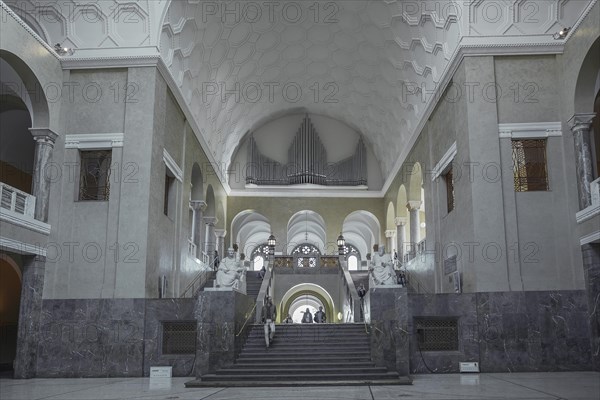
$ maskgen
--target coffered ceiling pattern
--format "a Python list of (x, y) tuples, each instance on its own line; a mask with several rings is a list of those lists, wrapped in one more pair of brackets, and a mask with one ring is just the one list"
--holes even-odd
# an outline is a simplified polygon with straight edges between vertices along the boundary
[(430, 95), (442, 81), (450, 63), (460, 47), (465, 45), (498, 46), (553, 43), (552, 33), (576, 23), (593, 0), (367, 0), (299, 1), (281, 0), (272, 2), (187, 0), (103, 0), (99, 1), (55, 0), (36, 2), (29, 0), (5, 0), (7, 4), (46, 41), (77, 49), (76, 55), (107, 57), (112, 50), (115, 56), (124, 56), (141, 47), (160, 54), (191, 114), (212, 159), (227, 168), (242, 136), (271, 117), (299, 108), (341, 120), (361, 132), (379, 160), (384, 178), (388, 178), (402, 150), (415, 135), (432, 99)]

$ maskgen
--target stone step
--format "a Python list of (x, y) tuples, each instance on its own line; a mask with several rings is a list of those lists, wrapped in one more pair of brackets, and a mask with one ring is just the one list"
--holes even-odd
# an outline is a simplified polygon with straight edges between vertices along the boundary
[[(288, 382), (299, 381), (311, 381), (326, 380), (330, 381), (335, 380), (339, 381), (348, 380), (368, 380), (391, 379), (398, 379), (399, 375), (395, 372), (380, 372), (366, 373), (359, 371), (357, 372), (351, 372), (337, 373), (333, 372), (328, 374), (304, 374), (300, 375), (296, 373), (265, 374), (259, 375), (261, 381), (284, 381)], [(256, 381), (258, 376), (255, 374), (236, 374), (219, 373), (215, 374), (207, 374), (202, 376), (203, 381), (231, 380), (242, 381)]]
[(256, 376), (271, 375), (275, 376), (294, 375), (318, 375), (345, 374), (386, 374), (388, 370), (384, 367), (377, 367), (373, 366), (361, 367), (351, 367), (345, 368), (337, 366), (338, 367), (322, 367), (315, 363), (311, 368), (302, 368), (292, 367), (281, 368), (267, 367), (259, 369), (253, 369), (242, 367), (233, 367), (222, 370), (216, 372), (216, 375), (252, 375)]
[(366, 379), (362, 378), (354, 379), (328, 380), (320, 380), (316, 381), (304, 380), (289, 381), (273, 380), (266, 380), (262, 379), (253, 381), (217, 380), (204, 381), (199, 379), (184, 383), (187, 388), (202, 387), (273, 387), (292, 386), (296, 387), (333, 386), (354, 386), (377, 385), (412, 385), (411, 378), (402, 376), (403, 377), (380, 379)]

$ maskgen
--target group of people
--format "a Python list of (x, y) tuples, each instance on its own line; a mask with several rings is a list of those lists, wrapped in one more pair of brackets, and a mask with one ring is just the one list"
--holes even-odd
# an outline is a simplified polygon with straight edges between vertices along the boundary
[(314, 313), (314, 318), (309, 308), (306, 308), (306, 310), (303, 314), (302, 318), (301, 323), (326, 323), (326, 315), (324, 311), (322, 306), (320, 306), (318, 311)]

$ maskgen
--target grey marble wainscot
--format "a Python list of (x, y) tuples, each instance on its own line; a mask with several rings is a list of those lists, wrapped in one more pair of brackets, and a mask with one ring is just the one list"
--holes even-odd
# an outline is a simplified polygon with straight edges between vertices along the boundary
[(588, 316), (587, 297), (584, 291), (541, 291), (537, 292), (478, 293), (477, 307), (480, 342), (480, 360), (482, 371), (489, 372), (561, 371), (589, 370), (592, 366)]
[[(479, 341), (477, 325), (476, 294), (449, 294), (425, 295), (411, 294), (409, 298), (409, 304), (410, 316), (409, 321), (410, 343), (410, 359), (411, 373), (427, 373), (431, 370), (436, 373), (454, 373), (459, 372), (459, 362), (470, 361), (479, 362)], [(458, 321), (459, 347), (457, 351), (420, 351), (414, 325), (414, 317), (455, 317)]]
[(40, 327), (40, 340), (38, 346), (37, 377), (137, 377), (142, 376), (144, 328), (144, 317), (145, 299), (70, 299), (68, 300), (43, 300), (42, 305), (42, 313)]
[(173, 376), (193, 376), (196, 354), (187, 355), (189, 354), (176, 355), (162, 354), (162, 334), (163, 330), (162, 326), (163, 322), (189, 321), (196, 323), (194, 312), (194, 308), (196, 303), (196, 299), (190, 298), (188, 299), (158, 299), (146, 301), (146, 320), (144, 332), (144, 339), (145, 343), (144, 352), (144, 376), (149, 376), (150, 367), (157, 366), (172, 366), (172, 370)]

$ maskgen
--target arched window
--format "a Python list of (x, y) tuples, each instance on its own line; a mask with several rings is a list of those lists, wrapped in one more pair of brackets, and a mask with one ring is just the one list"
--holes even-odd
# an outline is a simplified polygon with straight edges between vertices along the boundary
[(347, 260), (348, 268), (349, 271), (354, 271), (358, 270), (358, 258), (356, 254), (351, 254), (348, 258)]
[(360, 257), (360, 253), (356, 247), (351, 244), (346, 244), (344, 247), (343, 254), (347, 256), (348, 271), (355, 271), (359, 269)]
[(258, 246), (252, 251), (250, 258), (252, 262), (253, 266), (253, 270), (259, 270), (263, 267), (264, 263), (267, 258), (269, 254), (269, 248), (266, 243)]
[(297, 259), (297, 267), (317, 267), (317, 257), (301, 257), (304, 256), (308, 256), (317, 254), (320, 255), (320, 250), (315, 246), (308, 243), (299, 245), (294, 248), (292, 252), (292, 256), (299, 255)]

